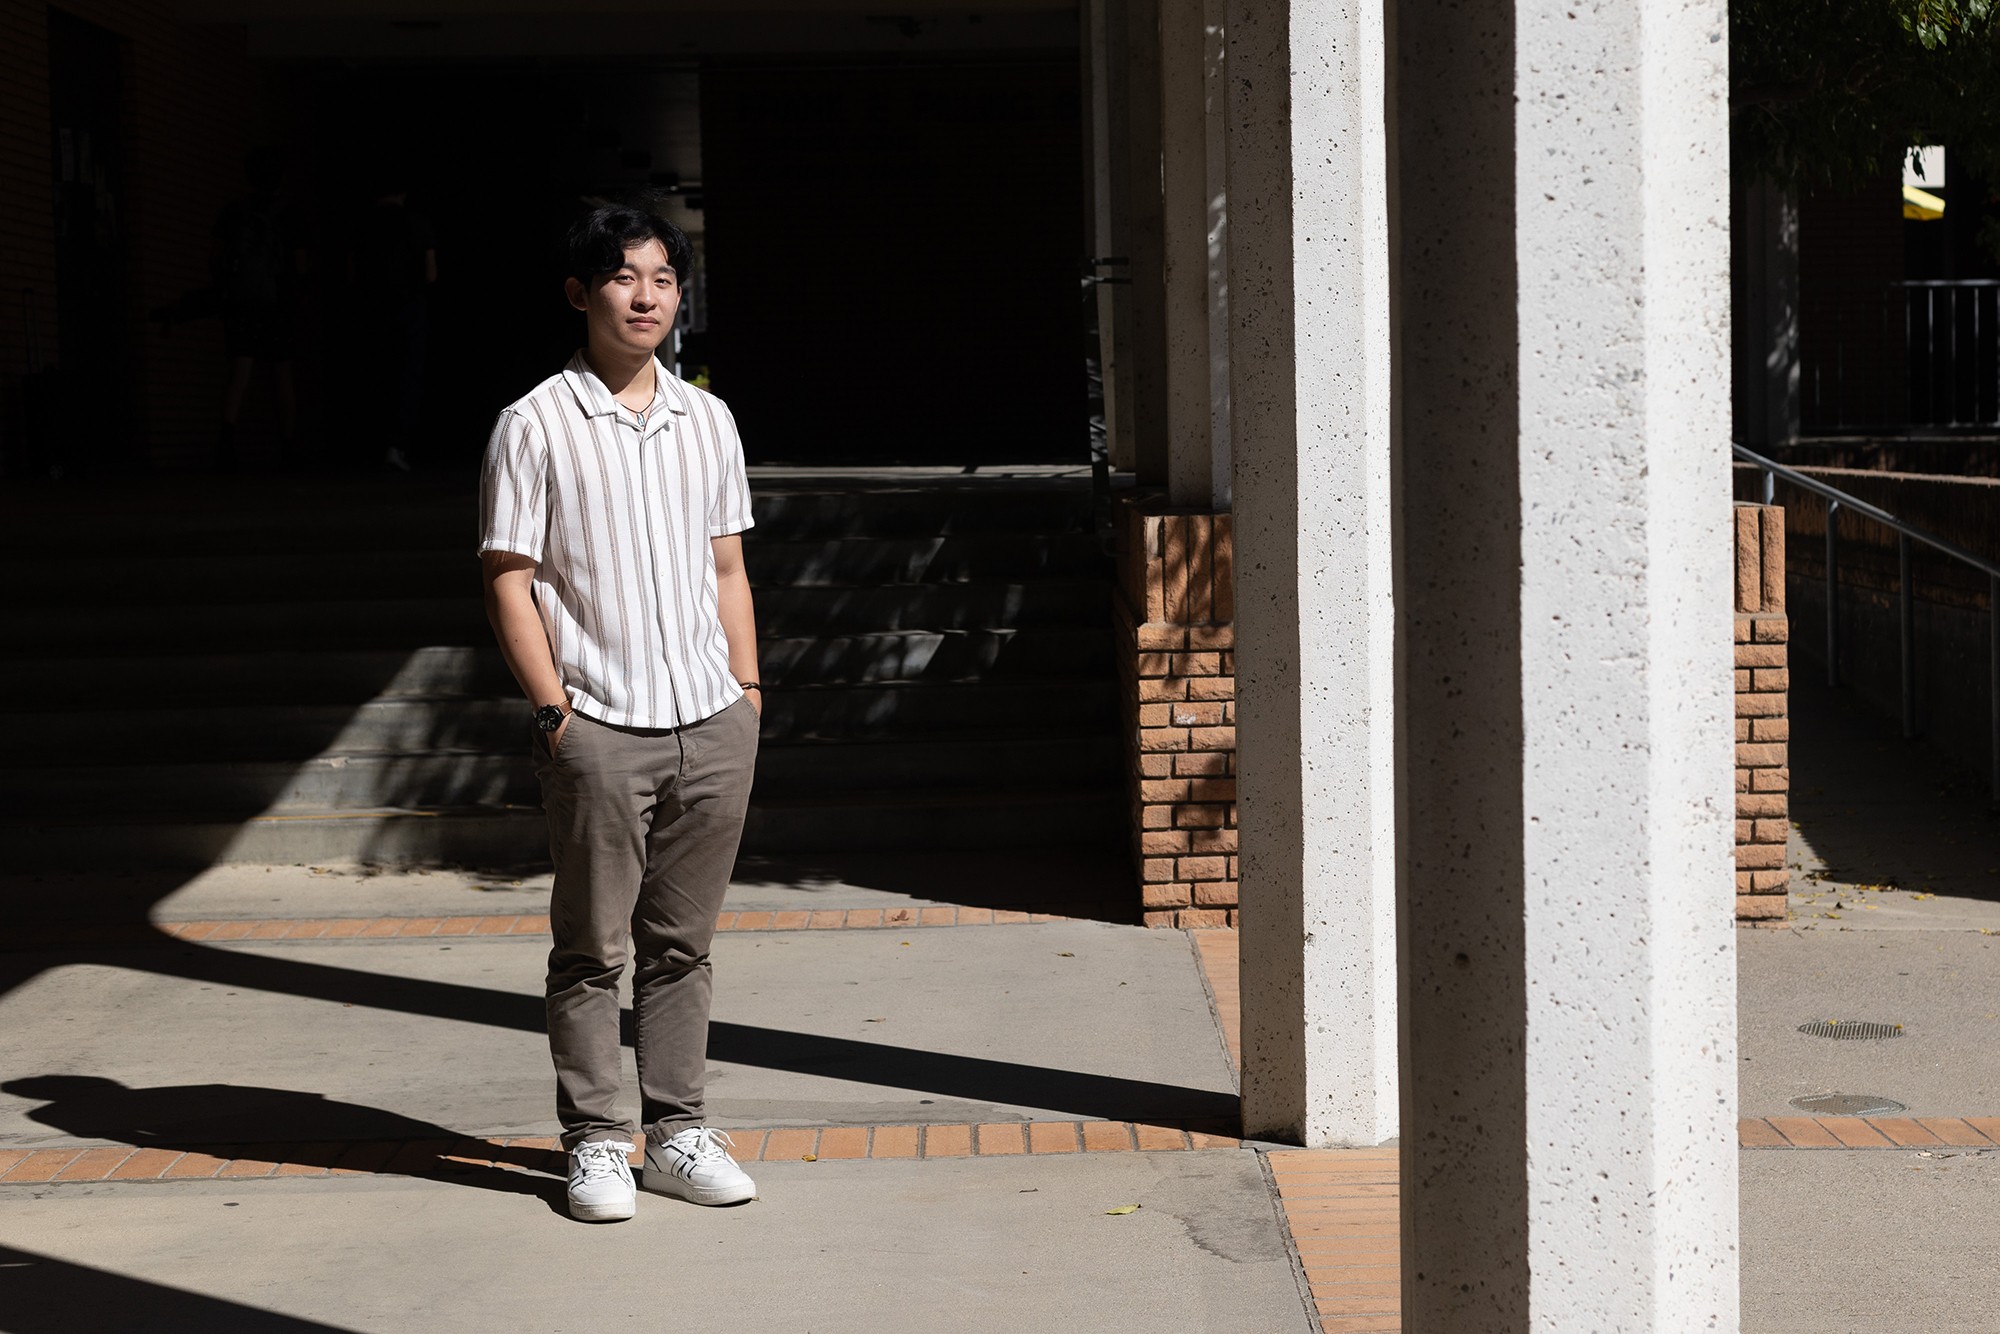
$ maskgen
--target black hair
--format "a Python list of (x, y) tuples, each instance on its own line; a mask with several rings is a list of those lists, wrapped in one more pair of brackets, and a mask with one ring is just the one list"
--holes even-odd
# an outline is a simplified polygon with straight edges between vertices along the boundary
[(568, 233), (568, 273), (587, 288), (624, 265), (626, 249), (655, 239), (661, 243), (678, 282), (685, 283), (692, 265), (692, 247), (686, 235), (676, 224), (650, 210), (627, 204), (608, 204), (597, 207), (577, 220)]

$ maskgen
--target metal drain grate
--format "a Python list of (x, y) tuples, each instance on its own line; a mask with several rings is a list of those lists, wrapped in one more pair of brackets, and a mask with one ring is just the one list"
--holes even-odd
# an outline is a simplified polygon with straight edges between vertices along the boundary
[(1876, 1096), (1832, 1093), (1804, 1096), (1790, 1100), (1790, 1106), (1800, 1111), (1816, 1115), (1847, 1116), (1874, 1116), (1898, 1114), (1908, 1110), (1907, 1106), (1891, 1099)]
[(1814, 1021), (1799, 1026), (1797, 1031), (1807, 1035), (1842, 1040), (1878, 1040), (1896, 1038), (1903, 1036), (1903, 1025), (1856, 1021)]

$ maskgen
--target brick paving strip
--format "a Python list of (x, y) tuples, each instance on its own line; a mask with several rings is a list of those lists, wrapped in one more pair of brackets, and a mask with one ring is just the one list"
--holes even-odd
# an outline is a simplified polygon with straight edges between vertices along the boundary
[(1400, 1334), (1400, 1296), (1399, 1154), (1397, 1148), (1322, 1150), (1274, 1150), (1265, 1155), (1321, 1329), (1328, 1334)]
[[(212, 1179), (253, 1179), (454, 1174), (495, 1168), (565, 1174), (564, 1156), (552, 1137), (512, 1137), (488, 1139), (285, 1143), (176, 1149), (122, 1146), (0, 1150), (0, 1185)], [(734, 1156), (743, 1162), (897, 1159), (906, 1160), (1117, 1152), (1240, 1149), (1240, 1140), (1213, 1130), (1137, 1123), (1040, 1121), (945, 1125), (801, 1127), (731, 1131)], [(637, 1166), (641, 1149), (636, 1141), (632, 1158)]]
[(1960, 1117), (1832, 1117), (1780, 1116), (1767, 1118), (1746, 1118), (1739, 1121), (1739, 1145), (1745, 1149), (1935, 1150), (1948, 1148), (1985, 1149), (2000, 1147), (2000, 1117), (1986, 1116)]

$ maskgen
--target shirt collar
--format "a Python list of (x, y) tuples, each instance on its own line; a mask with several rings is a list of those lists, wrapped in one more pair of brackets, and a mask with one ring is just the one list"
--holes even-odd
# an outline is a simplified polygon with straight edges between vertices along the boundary
[[(578, 350), (571, 358), (562, 374), (586, 417), (631, 415), (630, 410), (622, 408), (602, 380), (590, 366), (582, 350)], [(663, 407), (678, 415), (685, 415), (685, 410), (669, 395), (666, 386), (671, 373), (655, 357), (654, 362), (656, 377), (654, 398), (647, 411), (650, 416)]]

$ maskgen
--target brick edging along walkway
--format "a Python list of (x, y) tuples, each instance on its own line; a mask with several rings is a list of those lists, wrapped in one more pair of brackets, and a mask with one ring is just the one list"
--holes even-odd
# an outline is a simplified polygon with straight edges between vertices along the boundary
[[(210, 1146), (200, 1149), (137, 1148), (130, 1146), (0, 1149), (0, 1184), (387, 1175), (446, 1175), (495, 1168), (564, 1174), (567, 1166), (555, 1140), (544, 1136), (446, 1141), (376, 1141)], [(1211, 1131), (1141, 1123), (1037, 1121), (976, 1124), (799, 1127), (731, 1131), (734, 1155), (743, 1162), (879, 1159), (920, 1160), (1141, 1151), (1182, 1151), (1241, 1148), (1239, 1139)]]
[(1949, 1148), (1986, 1149), (2000, 1147), (2000, 1117), (1829, 1117), (1785, 1116), (1765, 1118), (1744, 1118), (1739, 1123), (1739, 1146), (1745, 1149), (1923, 1149)]
[[(562, 1172), (561, 1156), (550, 1137), (512, 1137), (447, 1141), (365, 1141), (169, 1149), (126, 1146), (0, 1149), (0, 1184), (82, 1181), (388, 1175), (417, 1175), (495, 1167)], [(793, 1127), (731, 1131), (739, 1161), (870, 1159), (925, 1159), (1143, 1151), (1176, 1151), (1241, 1148), (1240, 1139), (1212, 1130), (1112, 1121), (1034, 1121), (975, 1124)], [(1741, 1120), (1738, 1143), (1742, 1149), (2000, 1149), (2000, 1117), (1776, 1117)], [(1276, 1149), (1273, 1159), (1317, 1151)], [(1351, 1155), (1362, 1151), (1323, 1151)]]

